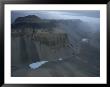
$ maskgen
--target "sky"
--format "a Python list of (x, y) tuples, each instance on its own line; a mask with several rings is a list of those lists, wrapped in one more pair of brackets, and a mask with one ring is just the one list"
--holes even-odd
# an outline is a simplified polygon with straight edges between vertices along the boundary
[(61, 10), (63, 11), (58, 10), (52, 11), (54, 10), (49, 11), (43, 10), (45, 11), (38, 10), (40, 11), (36, 10), (30, 10), (26, 11), (25, 9), (25, 11), (21, 10), (15, 10), (17, 11), (12, 11), (11, 14), (11, 19), (13, 23), (14, 21), (17, 17), (23, 17), (29, 15), (35, 15), (41, 18), (42, 19), (80, 19), (84, 21), (91, 22), (91, 21), (98, 22), (99, 22), (100, 16), (100, 11), (98, 10), (69, 10), (67, 11), (63, 10), (65, 11)]

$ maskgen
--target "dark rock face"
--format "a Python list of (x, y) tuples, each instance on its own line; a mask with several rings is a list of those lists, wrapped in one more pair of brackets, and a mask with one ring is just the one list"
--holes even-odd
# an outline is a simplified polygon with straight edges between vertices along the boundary
[[(18, 67), (23, 65), (27, 65), (34, 62), (39, 61), (43, 58), (45, 59), (43, 60), (49, 60), (47, 59), (51, 58), (54, 53), (54, 52), (52, 53), (50, 57), (48, 56), (51, 54), (47, 53), (46, 52), (46, 51), (50, 51), (51, 53), (53, 46), (56, 52), (57, 50), (55, 49), (63, 47), (69, 42), (67, 42), (68, 40), (67, 34), (63, 32), (55, 32), (52, 27), (56, 28), (55, 27), (53, 24), (54, 24), (57, 22), (53, 20), (43, 20), (39, 18), (36, 16), (29, 16), (31, 15), (24, 17), (20, 17), (16, 19), (14, 23), (12, 25), (12, 30), (11, 34), (12, 40), (11, 39), (12, 47), (12, 66), (18, 66)], [(57, 58), (58, 54), (59, 55), (57, 52), (57, 55), (56, 53), (52, 59)]]
[(18, 67), (23, 65), (27, 65), (33, 62), (39, 61), (39, 59), (40, 61), (39, 56), (36, 49), (35, 44), (31, 39), (23, 37), (12, 37), (11, 44), (12, 42), (12, 47), (11, 45), (12, 49), (11, 52), (12, 50), (11, 54), (12, 52), (11, 56), (12, 55), (11, 57), (12, 61), (12, 66), (18, 66)]

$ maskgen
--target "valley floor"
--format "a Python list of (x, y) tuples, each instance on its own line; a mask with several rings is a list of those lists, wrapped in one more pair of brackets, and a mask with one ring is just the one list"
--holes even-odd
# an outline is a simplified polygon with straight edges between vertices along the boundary
[(99, 77), (100, 75), (100, 73), (99, 66), (96, 65), (92, 62), (86, 59), (81, 59), (83, 58), (72, 56), (74, 57), (69, 58), (59, 61), (60, 60), (56, 61), (51, 61), (46, 63), (40, 67), (34, 70), (29, 68), (28, 66), (24, 66), (23, 68), (20, 68), (16, 70), (12, 73), (12, 76), (17, 77)]

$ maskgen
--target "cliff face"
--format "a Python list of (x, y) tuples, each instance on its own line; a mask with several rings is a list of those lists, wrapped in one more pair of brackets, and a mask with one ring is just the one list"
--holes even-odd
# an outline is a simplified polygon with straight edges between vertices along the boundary
[[(68, 39), (65, 33), (56, 33), (40, 32), (36, 32), (38, 33), (33, 33), (29, 35), (19, 36), (14, 36), (16, 35), (12, 34), (12, 51), (15, 50), (14, 52), (16, 53), (14, 54), (19, 53), (19, 58), (17, 58), (23, 60), (24, 58), (24, 62), (28, 61), (28, 58), (30, 62), (28, 63), (31, 63), (33, 59), (36, 59), (32, 62), (39, 60), (37, 59), (48, 60), (54, 60), (67, 55), (64, 53), (68, 53), (69, 51), (69, 48), (67, 48), (68, 43)], [(16, 55), (15, 57), (12, 57), (12, 59), (16, 59)], [(19, 50), (19, 52), (16, 52), (16, 50)], [(12, 55), (15, 53), (11, 52), (13, 53)], [(69, 55), (71, 53), (67, 54)]]
[[(72, 54), (72, 50), (71, 49), (67, 47), (69, 43), (67, 34), (63, 31), (56, 31), (55, 28), (51, 28), (52, 27), (47, 24), (50, 28), (44, 27), (46, 28), (42, 29), (44, 28), (33, 28), (31, 24), (31, 23), (33, 23), (32, 19), (33, 20), (34, 19), (34, 23), (35, 25), (40, 24), (42, 25), (43, 21), (37, 17), (29, 16), (27, 16), (23, 18), (21, 17), (17, 19), (16, 19), (14, 24), (12, 24), (12, 34), (11, 32), (12, 38), (11, 42), (12, 44), (12, 66), (20, 65), (29, 64), (33, 62), (42, 60), (46, 60), (50, 61), (60, 59), (58, 58), (68, 56)], [(28, 26), (24, 27), (24, 24), (28, 22), (31, 26)], [(20, 26), (16, 26), (17, 24), (21, 24)], [(42, 23), (37, 23), (40, 21), (42, 21)], [(44, 21), (46, 24), (45, 20)], [(53, 21), (52, 19), (51, 21)]]

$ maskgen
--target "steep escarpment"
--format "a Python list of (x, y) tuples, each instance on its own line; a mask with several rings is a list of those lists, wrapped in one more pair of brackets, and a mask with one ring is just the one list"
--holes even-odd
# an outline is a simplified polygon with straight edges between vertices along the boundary
[[(24, 17), (20, 17), (16, 19), (14, 23), (12, 25), (12, 30), (11, 34), (12, 38), (11, 42), (12, 44), (12, 66), (15, 66), (16, 64), (21, 65), (29, 64), (36, 61), (45, 60), (55, 60), (61, 57), (68, 56), (72, 54), (72, 50), (67, 47), (69, 43), (67, 33), (63, 31), (56, 31), (54, 24), (55, 26), (56, 24), (56, 22), (53, 23), (53, 20), (43, 20), (35, 16), (29, 16), (31, 15)], [(39, 27), (37, 26), (40, 25)]]

